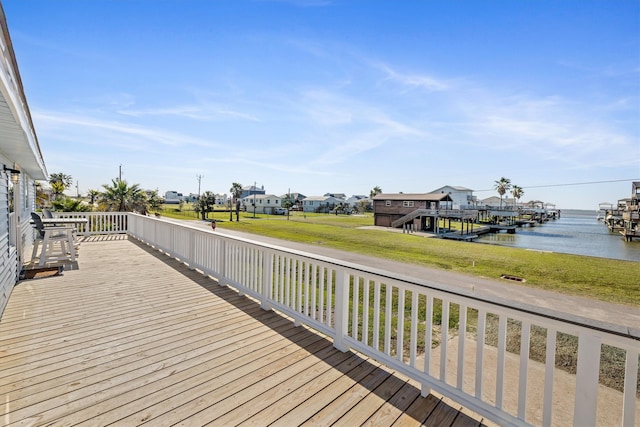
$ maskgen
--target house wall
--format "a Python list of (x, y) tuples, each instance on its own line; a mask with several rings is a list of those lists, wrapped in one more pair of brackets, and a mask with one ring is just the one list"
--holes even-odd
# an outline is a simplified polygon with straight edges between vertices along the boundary
[[(281, 199), (276, 196), (265, 197), (256, 195), (255, 200), (255, 212), (262, 214), (273, 214), (276, 208), (281, 208)], [(243, 206), (245, 207), (247, 212), (253, 212), (253, 207), (254, 199), (253, 195), (244, 198), (242, 201)]]
[(313, 198), (309, 197), (302, 200), (302, 206), (304, 212), (316, 212), (317, 209), (322, 207), (325, 212), (328, 212), (334, 208), (338, 204), (346, 202), (343, 200), (332, 197), (320, 198)]
[(16, 282), (17, 261), (17, 255), (15, 250), (11, 250), (9, 231), (10, 216), (9, 215), (9, 179), (6, 173), (0, 171), (0, 267), (0, 313), (2, 313), (6, 305), (12, 290)]
[(446, 186), (432, 192), (435, 194), (449, 194), (453, 202), (453, 209), (460, 209), (466, 206), (469, 206), (473, 204), (472, 200), (473, 196), (473, 191), (466, 191), (458, 190), (450, 186)]
[[(35, 196), (34, 181), (23, 172), (19, 176), (18, 183), (11, 183), (11, 174), (1, 171), (0, 176), (0, 300), (0, 313), (2, 313), (13, 288), (18, 280), (22, 266), (25, 262), (29, 261), (33, 243), (33, 231), (30, 221), (30, 212), (35, 211)], [(13, 212), (11, 212), (10, 188), (12, 185), (18, 197), (13, 204)], [(14, 165), (4, 157), (0, 156), (0, 163), (7, 165)]]
[[(431, 205), (429, 201), (407, 200), (389, 200), (390, 204), (387, 204), (387, 200), (381, 200), (374, 200), (374, 213), (382, 215), (396, 215), (400, 217), (410, 213), (417, 209), (430, 209)], [(434, 202), (436, 210), (439, 207), (438, 202)]]
[[(403, 200), (383, 199), (373, 200), (374, 216), (374, 225), (378, 226), (389, 227), (391, 226), (392, 222), (418, 209), (440, 209), (441, 206), (439, 201), (413, 200), (409, 199)], [(416, 228), (420, 228), (420, 220), (416, 219), (414, 224)]]
[[(0, 164), (21, 172), (13, 178), (18, 181), (13, 183), (11, 173), (0, 168), (0, 316), (4, 309), (21, 270), (25, 250), (31, 250), (33, 239), (33, 232), (29, 222), (30, 212), (35, 210), (35, 190), (33, 186), (33, 177), (42, 180), (47, 178), (46, 168), (42, 157), (22, 83), (3, 8), (0, 3), (0, 135)], [(10, 195), (10, 187), (13, 187), (15, 196)]]

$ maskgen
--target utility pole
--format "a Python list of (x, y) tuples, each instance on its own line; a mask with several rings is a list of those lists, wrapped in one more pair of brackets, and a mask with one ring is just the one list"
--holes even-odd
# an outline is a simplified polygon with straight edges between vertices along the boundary
[(254, 180), (253, 195), (253, 218), (257, 217), (256, 216), (256, 183)]
[(199, 174), (196, 175), (198, 182), (198, 199), (200, 198), (201, 184), (201, 180), (203, 177), (203, 175)]
[(119, 167), (119, 175), (118, 182), (121, 182), (122, 180), (122, 164), (120, 164)]

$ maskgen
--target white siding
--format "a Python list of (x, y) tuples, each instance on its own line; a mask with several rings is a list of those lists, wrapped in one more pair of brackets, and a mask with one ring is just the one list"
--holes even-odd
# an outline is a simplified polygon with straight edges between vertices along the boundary
[(0, 313), (3, 312), (16, 281), (16, 273), (17, 269), (15, 248), (9, 245), (9, 200), (8, 181), (7, 174), (3, 172), (0, 175), (0, 269)]

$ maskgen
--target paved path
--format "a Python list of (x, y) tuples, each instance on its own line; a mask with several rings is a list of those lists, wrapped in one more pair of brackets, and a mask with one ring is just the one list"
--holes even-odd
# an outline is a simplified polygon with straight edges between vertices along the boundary
[[(432, 268), (328, 248), (321, 245), (310, 245), (266, 237), (258, 235), (222, 229), (218, 227), (215, 232), (220, 235), (235, 236), (336, 259), (394, 273), (395, 276), (414, 278), (432, 287), (456, 292), (460, 294), (496, 302), (503, 302), (508, 306), (526, 309), (539, 313), (560, 317), (565, 319), (630, 335), (640, 339), (640, 308), (632, 306), (610, 303), (577, 296), (572, 296), (525, 286), (516, 283), (471, 276), (459, 273)], [(166, 220), (211, 230), (210, 222), (201, 221), (185, 221), (162, 218)]]

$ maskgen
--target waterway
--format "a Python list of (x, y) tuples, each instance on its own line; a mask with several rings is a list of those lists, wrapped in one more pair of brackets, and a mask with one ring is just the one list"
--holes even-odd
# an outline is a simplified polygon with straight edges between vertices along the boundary
[(596, 220), (596, 211), (570, 210), (562, 210), (560, 219), (549, 221), (543, 224), (538, 224), (534, 227), (528, 227), (518, 228), (515, 234), (499, 233), (480, 236), (476, 241), (481, 243), (523, 248), (534, 250), (583, 255), (633, 261), (640, 261), (640, 241), (626, 242), (618, 232), (610, 232), (605, 224)]

